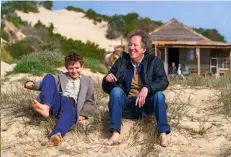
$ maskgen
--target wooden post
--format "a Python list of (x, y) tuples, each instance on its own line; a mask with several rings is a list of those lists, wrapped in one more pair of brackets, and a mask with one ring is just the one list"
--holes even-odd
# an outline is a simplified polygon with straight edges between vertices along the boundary
[(155, 56), (159, 55), (157, 53), (157, 45), (155, 41)]
[(231, 75), (231, 51), (230, 49), (229, 58), (229, 69)]
[(165, 54), (165, 71), (168, 76), (168, 49), (169, 48), (165, 47), (165, 52), (164, 50)]
[(201, 72), (200, 59), (200, 48), (197, 47), (196, 50), (197, 62), (198, 76), (200, 76)]

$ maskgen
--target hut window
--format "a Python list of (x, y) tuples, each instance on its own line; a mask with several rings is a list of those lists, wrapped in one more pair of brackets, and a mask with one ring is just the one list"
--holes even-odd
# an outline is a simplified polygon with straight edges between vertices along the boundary
[(219, 68), (229, 68), (229, 62), (228, 58), (219, 58)]
[(191, 48), (192, 49), (187, 49), (187, 59), (188, 61), (192, 61), (195, 60), (195, 49)]

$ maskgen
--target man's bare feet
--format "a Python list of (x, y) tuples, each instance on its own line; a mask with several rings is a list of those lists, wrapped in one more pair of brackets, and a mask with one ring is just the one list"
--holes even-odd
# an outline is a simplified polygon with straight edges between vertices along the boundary
[(160, 145), (163, 147), (167, 147), (168, 146), (167, 135), (166, 133), (162, 133), (159, 135)]
[(57, 134), (52, 135), (49, 140), (49, 144), (52, 146), (56, 146), (60, 144), (62, 140), (62, 138), (61, 133), (57, 133)]
[(33, 100), (32, 105), (32, 106), (34, 109), (34, 110), (38, 112), (45, 117), (49, 117), (49, 106), (48, 105), (39, 103), (37, 100)]
[(118, 131), (114, 130), (111, 138), (107, 139), (106, 138), (103, 142), (104, 145), (110, 145), (108, 146), (120, 144), (121, 142), (119, 139), (120, 135)]

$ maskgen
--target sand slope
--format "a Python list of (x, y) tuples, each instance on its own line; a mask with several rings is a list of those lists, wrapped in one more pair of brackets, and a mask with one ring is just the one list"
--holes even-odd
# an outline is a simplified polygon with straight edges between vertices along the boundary
[(2, 61), (1, 62), (1, 76), (4, 76), (8, 71), (12, 71), (16, 64), (11, 64), (11, 65), (6, 63)]
[(27, 14), (19, 11), (17, 11), (17, 14), (23, 19), (21, 20), (27, 21), (33, 25), (39, 20), (44, 24), (49, 27), (49, 23), (53, 23), (55, 28), (55, 32), (59, 33), (64, 36), (77, 40), (83, 40), (81, 41), (85, 42), (88, 40), (92, 42), (94, 42), (100, 45), (100, 47), (104, 48), (108, 50), (110, 46), (118, 45), (120, 44), (120, 40), (107, 40), (105, 36), (107, 28), (107, 24), (106, 22), (98, 23), (97, 25), (93, 24), (93, 20), (89, 20), (88, 18), (84, 18), (83, 19), (84, 15), (83, 13), (78, 13), (73, 11), (69, 11), (65, 9), (52, 11), (46, 9), (42, 7), (39, 7), (39, 13), (31, 13)]
[[(75, 156), (98, 157), (128, 157), (145, 156), (144, 153), (148, 153), (148, 156), (153, 157), (157, 156), (162, 157), (227, 157), (231, 156), (231, 117), (225, 117), (220, 111), (219, 103), (217, 101), (217, 91), (212, 89), (187, 89), (179, 86), (175, 87), (171, 86), (165, 91), (167, 101), (170, 102), (175, 98), (178, 102), (187, 104), (190, 97), (190, 102), (187, 106), (183, 106), (175, 111), (175, 113), (181, 112), (181, 109), (186, 107), (189, 109), (182, 116), (180, 123), (177, 127), (173, 125), (176, 118), (169, 120), (172, 128), (172, 132), (169, 136), (170, 144), (168, 148), (161, 148), (158, 144), (150, 145), (149, 140), (155, 137), (149, 135), (153, 130), (141, 130), (135, 135), (130, 132), (136, 131), (133, 126), (137, 125), (137, 121), (127, 120), (123, 120), (122, 131), (123, 143), (116, 146), (106, 146), (102, 145), (102, 141), (109, 135), (105, 126), (103, 133), (100, 129), (93, 130), (86, 136), (87, 132), (83, 129), (82, 133), (74, 129), (67, 133), (61, 145), (57, 147), (47, 147), (47, 134), (52, 127), (50, 119), (46, 120), (34, 112), (30, 106), (30, 99), (34, 98), (39, 93), (24, 90), (21, 84), (15, 80), (10, 79), (2, 85), (3, 105), (1, 111), (1, 155), (5, 157), (13, 157), (46, 156), (50, 157), (55, 156), (66, 157)], [(84, 69), (84, 73), (92, 76), (96, 80), (101, 80), (103, 75), (91, 73), (88, 69)], [(105, 97), (103, 101), (99, 100), (101, 98), (96, 98), (99, 104), (107, 109), (108, 97)], [(84, 129), (84, 123), (78, 127)], [(169, 111), (174, 107), (169, 104)], [(145, 127), (151, 127), (149, 122)], [(24, 96), (19, 95), (20, 91)], [(100, 121), (95, 123), (100, 125)], [(9, 96), (13, 99), (8, 100)], [(105, 119), (107, 122), (107, 115)], [(13, 93), (14, 97), (11, 96)]]

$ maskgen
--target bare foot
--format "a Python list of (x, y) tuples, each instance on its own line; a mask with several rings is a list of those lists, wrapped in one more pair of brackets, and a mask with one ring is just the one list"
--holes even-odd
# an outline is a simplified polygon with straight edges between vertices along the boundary
[(80, 121), (85, 120), (87, 118), (83, 116), (79, 116), (78, 119)]
[(38, 112), (45, 117), (49, 117), (49, 106), (48, 105), (39, 103), (37, 100), (33, 100), (32, 105), (32, 106), (34, 109), (34, 110)]
[(168, 146), (167, 135), (166, 133), (162, 133), (159, 135), (160, 145), (163, 147), (167, 147)]
[(56, 146), (60, 144), (62, 140), (62, 138), (61, 133), (57, 133), (57, 134), (52, 135), (49, 140), (49, 144), (52, 146)]
[(118, 132), (114, 130), (111, 138), (107, 139), (106, 138), (103, 142), (104, 145), (110, 145), (108, 146), (117, 145), (121, 143), (121, 141), (119, 139), (120, 135), (119, 132)]

